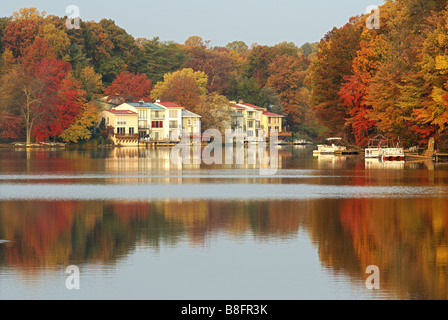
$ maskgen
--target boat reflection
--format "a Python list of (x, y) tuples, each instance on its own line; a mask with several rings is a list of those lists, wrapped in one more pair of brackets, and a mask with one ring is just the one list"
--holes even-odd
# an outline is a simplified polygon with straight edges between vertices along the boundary
[(404, 169), (405, 167), (405, 161), (382, 161), (376, 158), (366, 158), (365, 161), (365, 168), (368, 169)]

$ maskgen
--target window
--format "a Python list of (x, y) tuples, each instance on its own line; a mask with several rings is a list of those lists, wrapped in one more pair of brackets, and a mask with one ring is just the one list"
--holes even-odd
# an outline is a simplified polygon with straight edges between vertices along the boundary
[(197, 126), (198, 124), (198, 120), (194, 120), (194, 126)]
[(253, 121), (249, 121), (251, 122), (248, 122), (248, 126), (249, 128), (253, 128), (254, 126), (254, 125)]
[(191, 125), (191, 119), (188, 119), (188, 123), (187, 121), (188, 125)]
[(268, 124), (271, 124), (272, 117), (271, 119), (269, 116), (268, 120)]
[(139, 123), (139, 128), (148, 128), (148, 122), (145, 120), (141, 120), (137, 123)]
[(134, 134), (134, 127), (129, 127), (129, 134), (132, 135)]
[(163, 128), (163, 121), (152, 121), (152, 128)]
[(138, 115), (139, 113), (138, 118), (142, 120), (146, 120), (147, 118), (147, 110), (139, 110), (138, 113)]
[(160, 111), (153, 111), (151, 115), (152, 118), (158, 119), (163, 118), (163, 113)]
[(117, 117), (117, 125), (126, 125), (126, 117)]
[(169, 128), (178, 128), (178, 121), (174, 120), (170, 120), (169, 123)]
[(169, 117), (172, 118), (177, 118), (178, 116), (178, 110), (169, 110)]
[(118, 127), (117, 130), (117, 134), (121, 135), (125, 135), (126, 129), (125, 127)]
[(275, 128), (275, 132), (279, 132), (279, 126), (276, 126)]

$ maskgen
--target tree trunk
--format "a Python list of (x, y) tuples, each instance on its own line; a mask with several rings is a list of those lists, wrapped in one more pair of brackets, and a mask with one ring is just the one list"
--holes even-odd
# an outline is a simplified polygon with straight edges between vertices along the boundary
[(26, 128), (26, 145), (30, 145), (31, 143), (31, 129), (28, 125)]

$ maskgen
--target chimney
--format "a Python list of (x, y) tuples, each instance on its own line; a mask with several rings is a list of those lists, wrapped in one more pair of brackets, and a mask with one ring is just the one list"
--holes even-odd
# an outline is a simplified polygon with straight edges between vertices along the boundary
[(241, 104), (245, 102), (243, 100), (239, 100), (239, 104)]

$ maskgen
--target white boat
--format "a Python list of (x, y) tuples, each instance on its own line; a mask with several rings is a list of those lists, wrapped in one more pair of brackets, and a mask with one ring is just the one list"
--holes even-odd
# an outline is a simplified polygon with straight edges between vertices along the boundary
[(346, 151), (347, 149), (345, 146), (341, 145), (341, 142), (342, 138), (328, 138), (327, 140), (327, 144), (325, 145), (317, 145), (318, 149), (313, 151), (313, 155), (328, 154), (334, 154), (338, 152)]
[(405, 161), (405, 154), (404, 149), (401, 145), (399, 140), (387, 139), (388, 140), (384, 140), (380, 141), (379, 145), (379, 159), (383, 161)]
[(382, 135), (379, 135), (369, 140), (368, 146), (365, 150), (365, 157), (368, 158), (378, 158), (379, 156), (379, 143), (384, 140), (387, 140), (387, 138)]

